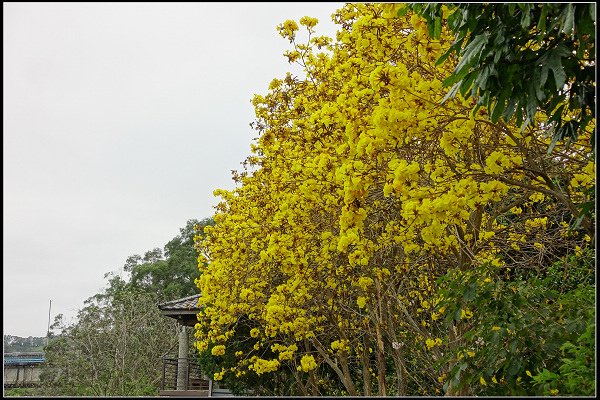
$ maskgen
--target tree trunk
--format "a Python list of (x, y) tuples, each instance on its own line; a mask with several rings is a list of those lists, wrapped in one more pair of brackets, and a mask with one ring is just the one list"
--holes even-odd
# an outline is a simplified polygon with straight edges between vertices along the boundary
[(377, 317), (375, 323), (377, 351), (377, 365), (378, 373), (377, 377), (378, 381), (378, 396), (387, 396), (386, 384), (385, 380), (386, 374), (385, 355), (385, 351), (381, 329), (384, 322), (382, 317), (381, 292), (379, 279), (376, 279), (375, 282), (377, 294), (377, 298), (376, 313)]
[(372, 386), (371, 379), (371, 372), (369, 371), (370, 361), (370, 357), (366, 341), (363, 341), (362, 358), (362, 364), (363, 386), (363, 395), (368, 397), (372, 395), (371, 384)]
[[(470, 389), (467, 384), (460, 388), (455, 385), (453, 379), (449, 377), (450, 379), (448, 387), (446, 391), (445, 396), (470, 396)], [(457, 347), (459, 346), (462, 341), (462, 333), (465, 328), (465, 324), (459, 321), (450, 331), (449, 338), (449, 343), (456, 343)], [(448, 374), (456, 364), (456, 362), (450, 362), (448, 366)]]

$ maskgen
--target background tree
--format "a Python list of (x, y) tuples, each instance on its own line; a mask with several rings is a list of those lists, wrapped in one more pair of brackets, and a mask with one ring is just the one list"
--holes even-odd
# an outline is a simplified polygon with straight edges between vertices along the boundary
[(65, 325), (61, 318), (56, 319), (53, 328), (59, 330), (59, 335), (51, 341), (45, 350), (48, 366), (45, 370), (44, 381), (48, 382), (55, 394), (66, 395), (109, 396), (127, 396), (156, 395), (160, 380), (162, 366), (161, 354), (176, 343), (176, 323), (163, 317), (156, 306), (157, 300), (156, 295), (130, 287), (118, 277), (113, 277), (105, 291), (89, 298), (78, 314), (76, 323), (72, 325)]
[(30, 336), (26, 338), (21, 337), (17, 336), (4, 334), (4, 352), (37, 352), (42, 351), (47, 339), (46, 337), (34, 337)]
[(197, 294), (194, 282), (198, 274), (194, 236), (203, 236), (201, 228), (212, 223), (212, 218), (201, 220), (190, 219), (179, 234), (165, 245), (164, 250), (157, 248), (147, 252), (143, 256), (133, 255), (126, 260), (124, 271), (131, 275), (124, 278), (114, 273), (106, 274), (107, 286), (99, 293), (86, 300), (74, 323), (67, 323), (58, 315), (52, 328), (55, 334), (45, 349), (47, 362), (42, 378), (48, 388), (45, 394), (73, 396), (77, 395), (98, 396), (130, 396), (157, 395), (162, 369), (162, 356), (177, 343), (177, 324), (173, 319), (164, 317), (157, 307), (157, 303)]
[(211, 218), (206, 218), (200, 221), (193, 219), (187, 221), (186, 226), (180, 229), (180, 234), (173, 238), (164, 247), (164, 251), (158, 247), (145, 253), (143, 257), (139, 255), (133, 255), (128, 258), (124, 267), (124, 271), (131, 273), (130, 284), (145, 291), (156, 293), (160, 301), (167, 301), (192, 295), (198, 292), (194, 282), (198, 274), (198, 254), (195, 248), (195, 238), (203, 238), (203, 230), (205, 226), (209, 226), (215, 224)]

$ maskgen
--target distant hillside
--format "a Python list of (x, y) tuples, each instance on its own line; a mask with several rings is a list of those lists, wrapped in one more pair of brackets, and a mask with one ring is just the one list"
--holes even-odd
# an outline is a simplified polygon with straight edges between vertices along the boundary
[(4, 335), (4, 353), (13, 352), (34, 352), (43, 351), (43, 348), (46, 342), (46, 337), (34, 337), (30, 336), (26, 338), (10, 335)]

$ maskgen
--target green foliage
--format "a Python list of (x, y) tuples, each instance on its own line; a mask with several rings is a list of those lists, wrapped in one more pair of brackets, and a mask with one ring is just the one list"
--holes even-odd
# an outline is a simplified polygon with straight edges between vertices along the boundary
[(576, 289), (580, 285), (595, 285), (595, 252), (589, 249), (578, 255), (572, 254), (567, 256), (563, 259), (554, 263), (548, 268), (544, 282), (549, 289), (564, 293), (570, 292)]
[(105, 291), (86, 300), (85, 307), (79, 311), (77, 323), (70, 325), (65, 324), (60, 316), (54, 321), (53, 330), (60, 330), (60, 334), (51, 340), (46, 349), (47, 364), (41, 377), (43, 382), (63, 395), (107, 396), (129, 396), (156, 395), (161, 374), (161, 354), (176, 342), (176, 324), (164, 318), (156, 306), (156, 295), (138, 290), (127, 285), (118, 277), (114, 277)]
[(37, 387), (30, 387), (28, 388), (6, 388), (4, 391), (4, 397), (38, 397), (48, 395), (47, 390)]
[(192, 219), (186, 222), (186, 226), (180, 229), (180, 234), (168, 242), (164, 247), (164, 252), (159, 247), (147, 252), (143, 256), (133, 255), (127, 259), (124, 270), (131, 273), (130, 285), (149, 292), (157, 293), (159, 301), (167, 301), (192, 295), (198, 292), (193, 280), (198, 276), (198, 255), (195, 249), (195, 237), (203, 238), (203, 227), (214, 224), (211, 218), (200, 220)]
[(553, 373), (544, 368), (540, 373), (532, 377), (535, 385), (543, 395), (556, 394), (564, 394), (589, 396), (595, 394), (595, 388), (596, 374), (594, 366), (595, 356), (595, 324), (590, 323), (583, 334), (578, 338), (576, 344), (569, 341), (563, 344), (560, 349), (563, 356), (559, 370), (559, 374)]
[[(530, 125), (539, 108), (552, 118), (553, 137), (549, 152), (558, 140), (571, 139), (575, 142), (595, 116), (595, 3), (465, 3), (448, 5), (450, 12), (446, 21), (442, 16), (443, 3), (410, 3), (408, 8), (426, 18), (431, 37), (439, 37), (444, 22), (455, 35), (455, 41), (448, 51), (437, 61), (444, 62), (451, 54), (456, 53), (459, 60), (452, 75), (445, 80), (445, 86), (453, 85), (447, 97), (452, 97), (459, 92), (465, 97), (477, 96), (479, 106), (486, 106), (491, 114), (491, 121), (496, 122), (501, 116), (506, 122), (514, 116), (518, 124)], [(595, 124), (590, 139), (595, 147)]]
[(107, 273), (108, 284), (105, 289), (86, 300), (74, 323), (66, 323), (59, 314), (52, 327), (53, 335), (46, 349), (46, 363), (41, 378), (45, 385), (44, 395), (79, 396), (157, 396), (162, 369), (162, 355), (177, 344), (177, 324), (173, 319), (164, 317), (157, 308), (157, 303), (198, 293), (193, 280), (198, 276), (197, 261), (194, 238), (204, 225), (213, 223), (210, 218), (201, 221), (189, 220), (179, 234), (165, 245), (164, 252), (159, 247), (147, 252), (143, 256), (133, 255), (127, 259), (124, 270), (132, 275), (127, 280), (113, 273)]
[(13, 352), (38, 352), (43, 351), (43, 348), (46, 343), (46, 337), (34, 337), (30, 336), (26, 338), (10, 335), (5, 334), (3, 342), (4, 348), (4, 353)]
[[(260, 376), (254, 373), (250, 373), (239, 376), (235, 376), (232, 374), (224, 374), (222, 382), (234, 395), (246, 395), (250, 394), (259, 395), (282, 396), (299, 394), (294, 391), (295, 387), (292, 375), (288, 372), (280, 370), (274, 372), (266, 373)], [(234, 338), (227, 346), (225, 354), (216, 357), (211, 354), (214, 344), (210, 345), (207, 349), (199, 353), (199, 363), (204, 374), (210, 377), (223, 370), (227, 370), (237, 364), (236, 352), (241, 351), (247, 353), (251, 351), (256, 340), (251, 340), (250, 330), (254, 326), (250, 320), (243, 318), (238, 324)], [(277, 354), (268, 349), (256, 353), (267, 358), (277, 358)]]
[[(593, 394), (594, 383), (582, 385), (581, 381), (591, 382), (595, 376), (594, 357), (595, 282), (590, 272), (593, 268), (593, 250), (589, 251), (581, 257), (570, 257), (555, 264), (543, 274), (525, 280), (508, 278), (495, 268), (487, 265), (468, 271), (451, 271), (437, 281), (443, 299), (438, 305), (438, 309), (445, 308), (445, 322), (449, 332), (460, 330), (461, 343), (457, 354), (447, 354), (440, 364), (449, 363), (453, 364), (445, 389), (451, 384), (457, 387), (469, 386), (475, 395), (539, 395), (556, 394), (552, 390), (558, 390), (562, 394)], [(473, 318), (462, 318), (464, 310), (473, 310)], [(560, 285), (561, 279), (565, 286)]]

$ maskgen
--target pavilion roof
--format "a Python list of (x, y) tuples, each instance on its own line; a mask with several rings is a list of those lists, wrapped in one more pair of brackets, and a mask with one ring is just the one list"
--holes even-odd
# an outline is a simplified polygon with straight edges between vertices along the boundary
[(200, 309), (198, 302), (200, 295), (198, 294), (158, 304), (159, 309), (163, 315), (176, 319), (177, 319), (180, 324), (188, 326), (193, 326), (198, 322), (196, 316)]

